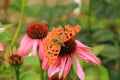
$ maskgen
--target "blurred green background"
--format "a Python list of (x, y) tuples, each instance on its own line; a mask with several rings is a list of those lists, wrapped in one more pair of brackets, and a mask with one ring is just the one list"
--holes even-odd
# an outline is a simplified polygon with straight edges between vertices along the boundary
[[(42, 22), (48, 25), (50, 31), (52, 27), (56, 27), (62, 24), (63, 28), (66, 24), (75, 25), (79, 25), (81, 26), (81, 30), (78, 35), (77, 33), (76, 39), (80, 40), (83, 43), (94, 48), (93, 52), (96, 56), (100, 58), (101, 62), (101, 66), (94, 66), (90, 64), (92, 63), (86, 63), (82, 60), (80, 58), (80, 62), (82, 66), (85, 73), (85, 80), (119, 80), (120, 78), (120, 0), (65, 0), (27, 0), (24, 15), (23, 25), (20, 31), (20, 33), (15, 46), (19, 46), (19, 43), (23, 35), (25, 34), (26, 28), (29, 24), (37, 22)], [(4, 27), (6, 28), (5, 32), (0, 34), (0, 40), (4, 45), (6, 49), (8, 48), (9, 44), (10, 44), (18, 24), (19, 20), (20, 12), (21, 0), (0, 0), (0, 27)], [(39, 77), (39, 62), (37, 57), (29, 57), (31, 58), (26, 57), (22, 66), (20, 70), (20, 80), (40, 80)], [(1, 58), (5, 56), (4, 52), (0, 52), (0, 80), (15, 80), (15, 77), (13, 69)], [(75, 65), (73, 71), (70, 72), (71, 80), (79, 80), (76, 74), (75, 67)], [(47, 74), (45, 74), (46, 79), (44, 80), (47, 80)]]

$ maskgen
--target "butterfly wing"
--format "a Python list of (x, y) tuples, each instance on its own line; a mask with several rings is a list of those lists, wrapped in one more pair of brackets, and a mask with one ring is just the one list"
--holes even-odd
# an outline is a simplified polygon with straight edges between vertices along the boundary
[(63, 39), (64, 41), (65, 42), (70, 39), (74, 37), (80, 30), (80, 26), (79, 25), (75, 26), (66, 25), (65, 27), (65, 31)]
[(60, 26), (57, 28), (53, 28), (50, 35), (53, 40), (58, 41), (63, 39), (64, 31), (64, 29)]
[(56, 43), (60, 40), (58, 39), (64, 38), (62, 36), (64, 31), (62, 27), (61, 26), (57, 28), (54, 28), (44, 40), (43, 44), (45, 53), (45, 55), (48, 59), (49, 61), (49, 65), (51, 65), (55, 63), (58, 57), (59, 53), (61, 49), (61, 45), (60, 45)]

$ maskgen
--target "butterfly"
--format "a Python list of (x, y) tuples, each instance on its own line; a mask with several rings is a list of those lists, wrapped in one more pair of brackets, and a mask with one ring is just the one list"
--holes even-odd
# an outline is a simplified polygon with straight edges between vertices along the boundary
[(80, 26), (79, 25), (75, 26), (67, 25), (65, 26), (65, 30), (60, 26), (56, 28), (53, 28), (51, 32), (49, 32), (49, 33), (46, 38), (45, 38), (43, 42), (43, 46), (45, 54), (45, 57), (47, 57), (49, 62), (49, 65), (51, 65), (55, 63), (59, 55), (60, 49), (61, 51), (61, 46), (65, 46), (64, 43), (65, 42), (74, 37), (80, 30)]

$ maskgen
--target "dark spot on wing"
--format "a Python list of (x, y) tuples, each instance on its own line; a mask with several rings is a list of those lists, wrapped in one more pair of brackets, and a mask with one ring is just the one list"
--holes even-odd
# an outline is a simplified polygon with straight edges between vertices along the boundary
[(58, 54), (54, 54), (54, 56), (58, 56)]

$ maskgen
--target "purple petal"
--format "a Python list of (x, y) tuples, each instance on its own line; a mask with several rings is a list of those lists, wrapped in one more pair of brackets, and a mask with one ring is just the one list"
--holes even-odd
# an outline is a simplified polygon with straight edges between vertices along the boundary
[(65, 66), (64, 73), (64, 79), (65, 79), (69, 72), (71, 67), (72, 61), (71, 57), (69, 55), (67, 61), (67, 62)]
[(36, 52), (39, 44), (39, 40), (34, 40), (32, 52), (32, 56), (36, 56)]
[(21, 45), (24, 44), (25, 41), (29, 39), (28, 35), (26, 34), (22, 39), (20, 43)]
[(59, 74), (59, 79), (60, 79), (64, 70), (66, 61), (67, 60), (67, 56), (63, 57), (62, 56), (61, 63), (61, 68)]
[(81, 58), (83, 58), (87, 63), (89, 61), (93, 63), (94, 64), (100, 64), (100, 60), (98, 58), (88, 51), (86, 50), (78, 49), (76, 50), (80, 53), (79, 56)]
[(3, 45), (0, 43), (0, 51), (3, 51), (4, 49)]
[(76, 69), (77, 73), (77, 74), (80, 79), (80, 80), (84, 80), (84, 73), (81, 66), (80, 65), (78, 60), (76, 54), (73, 54), (73, 58), (74, 57), (76, 62), (76, 66), (77, 70)]
[(28, 44), (28, 46), (27, 44), (22, 54), (24, 55), (28, 55), (28, 54), (30, 50), (30, 48), (31, 50), (34, 42), (34, 40), (31, 40)]
[(42, 63), (42, 69), (44, 70), (48, 68), (48, 60), (45, 56)]
[(28, 38), (26, 34), (22, 39), (20, 43), (19, 49), (18, 50), (19, 54), (23, 55), (23, 53), (25, 49), (28, 44), (29, 41), (30, 43), (31, 39), (29, 37)]
[(48, 75), (50, 78), (53, 74), (52, 73), (60, 63), (61, 57), (58, 58), (58, 59), (54, 64), (49, 67), (48, 71)]
[(60, 67), (58, 67), (53, 71), (52, 71), (51, 75), (52, 77), (55, 73), (60, 72), (61, 68), (60, 70)]
[(44, 53), (42, 41), (40, 41), (39, 44), (40, 45), (39, 48), (39, 57), (42, 61), (44, 58)]

